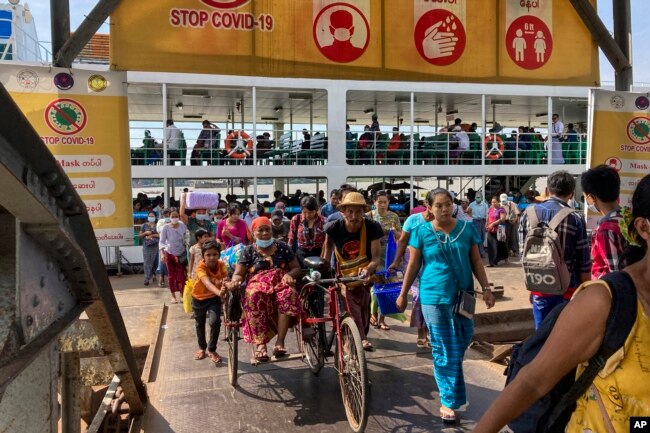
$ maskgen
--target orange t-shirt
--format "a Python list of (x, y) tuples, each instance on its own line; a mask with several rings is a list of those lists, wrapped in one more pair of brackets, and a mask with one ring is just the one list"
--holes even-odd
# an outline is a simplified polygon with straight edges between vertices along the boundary
[(400, 135), (394, 135), (391, 139), (387, 148), (388, 148), (389, 151), (399, 150), (401, 146), (401, 139)]
[(220, 281), (228, 276), (226, 264), (222, 261), (218, 259), (216, 269), (214, 272), (208, 267), (203, 259), (201, 259), (196, 269), (196, 275), (193, 284), (192, 297), (200, 301), (218, 296), (206, 288), (205, 284), (201, 281), (202, 277), (208, 277), (212, 283), (216, 285)]

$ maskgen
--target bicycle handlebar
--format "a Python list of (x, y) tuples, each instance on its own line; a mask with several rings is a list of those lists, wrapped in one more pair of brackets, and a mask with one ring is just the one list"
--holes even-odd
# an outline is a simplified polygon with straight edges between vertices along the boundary
[(305, 276), (304, 279), (307, 283), (306, 285), (316, 284), (320, 284), (325, 285), (333, 283), (347, 283), (366, 280), (366, 276), (346, 277), (338, 277), (326, 279), (314, 279), (310, 276)]

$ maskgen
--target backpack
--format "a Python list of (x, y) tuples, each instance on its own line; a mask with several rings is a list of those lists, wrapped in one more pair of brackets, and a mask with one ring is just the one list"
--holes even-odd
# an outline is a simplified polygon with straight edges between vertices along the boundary
[(573, 213), (572, 208), (564, 207), (546, 224), (539, 221), (534, 206), (529, 206), (526, 211), (530, 229), (527, 233), (524, 242), (524, 248), (521, 261), (524, 269), (526, 289), (548, 295), (563, 295), (569, 287), (571, 275), (564, 260), (564, 246), (556, 229), (564, 219)]
[[(588, 389), (599, 372), (604, 366), (607, 360), (623, 346), (636, 320), (637, 297), (634, 284), (630, 276), (623, 272), (614, 272), (601, 277), (609, 285), (612, 296), (612, 304), (609, 312), (603, 341), (598, 351), (589, 361), (589, 365), (577, 379), (575, 368), (566, 375), (544, 396), (538, 400), (521, 415), (507, 425), (515, 433), (563, 433), (568, 422), (576, 406), (576, 402)], [(510, 361), (504, 373), (507, 377), (506, 384), (512, 382), (522, 368), (533, 360), (544, 345), (560, 314), (568, 303), (555, 307), (544, 320), (535, 334), (513, 347)]]

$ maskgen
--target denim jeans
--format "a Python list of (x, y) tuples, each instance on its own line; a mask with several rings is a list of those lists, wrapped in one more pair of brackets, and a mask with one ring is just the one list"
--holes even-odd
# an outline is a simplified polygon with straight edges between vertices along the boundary
[(538, 329), (544, 319), (556, 306), (569, 302), (560, 295), (556, 296), (543, 296), (532, 295), (532, 307), (535, 324), (536, 329)]

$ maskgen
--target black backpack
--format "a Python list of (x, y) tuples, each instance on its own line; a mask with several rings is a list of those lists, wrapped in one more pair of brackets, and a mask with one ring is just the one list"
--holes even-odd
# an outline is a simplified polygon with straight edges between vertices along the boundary
[[(589, 365), (577, 380), (575, 368), (562, 378), (550, 392), (538, 400), (520, 416), (507, 425), (516, 433), (563, 433), (568, 422), (576, 406), (576, 402), (587, 390), (608, 359), (623, 346), (636, 320), (637, 298), (634, 284), (630, 276), (623, 272), (614, 272), (601, 277), (609, 286), (612, 293), (612, 305), (607, 319), (604, 339), (598, 351), (589, 361)], [(532, 361), (544, 345), (554, 326), (557, 319), (567, 303), (551, 311), (534, 334), (521, 343), (514, 346), (509, 364), (504, 373), (507, 377), (506, 384), (512, 382), (521, 369)]]

